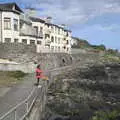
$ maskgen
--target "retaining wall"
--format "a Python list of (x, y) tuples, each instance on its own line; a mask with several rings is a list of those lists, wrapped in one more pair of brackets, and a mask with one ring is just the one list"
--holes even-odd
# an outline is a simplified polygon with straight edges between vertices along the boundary
[(18, 63), (17, 65), (11, 64), (0, 64), (0, 70), (18, 70), (26, 71), (27, 73), (27, 69), (29, 73), (29, 71), (33, 71), (37, 64), (41, 64), (42, 69), (44, 70), (53, 69), (55, 68), (64, 66), (69, 65), (72, 63), (72, 60), (70, 55), (66, 53), (36, 53), (36, 46), (32, 45), (26, 45), (22, 43), (0, 43), (0, 59), (8, 59), (6, 60), (12, 61)]

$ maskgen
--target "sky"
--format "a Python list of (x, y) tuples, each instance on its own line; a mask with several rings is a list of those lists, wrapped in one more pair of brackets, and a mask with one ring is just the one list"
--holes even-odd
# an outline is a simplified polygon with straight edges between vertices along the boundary
[(41, 17), (50, 16), (53, 18), (53, 22), (59, 24), (66, 24), (72, 31), (72, 35), (75, 37), (79, 37), (79, 38), (88, 40), (91, 44), (93, 44), (97, 45), (102, 44), (106, 45), (107, 48), (119, 49), (120, 51), (120, 0), (0, 0), (0, 3), (11, 2), (16, 2), (24, 11), (24, 9), (29, 7), (31, 8), (35, 8), (36, 12), (36, 15)]

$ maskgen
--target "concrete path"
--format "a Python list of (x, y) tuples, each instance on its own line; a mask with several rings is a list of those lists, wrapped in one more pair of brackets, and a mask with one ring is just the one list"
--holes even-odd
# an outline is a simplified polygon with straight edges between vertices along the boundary
[[(5, 91), (5, 94), (3, 91), (3, 95), (0, 95), (0, 117), (2, 116), (11, 109), (27, 98), (35, 86), (34, 83), (36, 83), (35, 76), (34, 74), (30, 74), (28, 75), (27, 75), (21, 83), (12, 87), (10, 90)], [(79, 65), (75, 64), (72, 66), (73, 65), (67, 66), (66, 66), (59, 68), (54, 69), (49, 71), (51, 74), (54, 73), (53, 76), (54, 76), (61, 73), (62, 72), (67, 71), (65, 70), (70, 70), (77, 67), (83, 67), (81, 66), (77, 66)], [(41, 81), (40, 83), (43, 87), (43, 83), (45, 82)]]
[(25, 77), (24, 78), (24, 79), (20, 84), (16, 85), (11, 88), (7, 92), (0, 96), (0, 117), (10, 110), (12, 108), (16, 106), (17, 104), (26, 99), (31, 92), (34, 87), (37, 87), (33, 84), (36, 82), (34, 75), (35, 74), (30, 74)]

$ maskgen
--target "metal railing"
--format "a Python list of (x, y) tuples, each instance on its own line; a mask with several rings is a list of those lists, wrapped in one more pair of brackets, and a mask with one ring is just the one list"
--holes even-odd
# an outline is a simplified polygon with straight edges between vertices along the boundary
[(1, 117), (0, 116), (0, 120), (24, 120), (29, 113), (35, 102), (40, 92), (42, 87), (38, 88), (33, 88), (33, 89), (28, 97), (23, 101), (10, 110), (5, 114)]
[[(35, 102), (39, 95), (42, 91), (43, 90), (45, 89), (42, 89), (46, 87), (43, 86), (39, 86), (41, 87), (37, 87), (33, 88), (33, 89), (28, 97), (20, 103), (11, 109), (1, 117), (0, 116), (0, 120), (24, 120), (30, 112)], [(70, 66), (65, 66), (61, 68), (57, 68), (52, 70), (45, 71), (47, 72), (44, 73), (50, 77), (52, 76), (51, 74), (52, 72), (61, 70), (66, 68), (70, 68)]]

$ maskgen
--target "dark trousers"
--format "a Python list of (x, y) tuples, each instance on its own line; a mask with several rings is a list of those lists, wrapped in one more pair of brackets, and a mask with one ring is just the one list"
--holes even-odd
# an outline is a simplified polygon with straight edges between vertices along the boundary
[(37, 78), (37, 84), (39, 84), (40, 78)]

